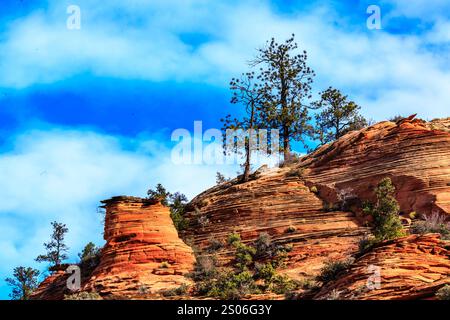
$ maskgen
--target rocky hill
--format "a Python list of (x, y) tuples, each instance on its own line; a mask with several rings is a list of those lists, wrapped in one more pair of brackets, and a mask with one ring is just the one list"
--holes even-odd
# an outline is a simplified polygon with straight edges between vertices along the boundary
[[(450, 119), (428, 122), (412, 119), (403, 119), (396, 123), (382, 122), (361, 130), (352, 132), (331, 144), (322, 147), (310, 154), (280, 168), (259, 168), (247, 183), (240, 183), (235, 179), (207, 190), (194, 198), (188, 206), (186, 216), (188, 227), (178, 236), (170, 218), (168, 209), (152, 201), (121, 196), (103, 202), (106, 208), (105, 235), (106, 244), (102, 252), (100, 265), (83, 282), (83, 290), (97, 292), (105, 298), (154, 298), (165, 289), (191, 283), (191, 279), (185, 276), (194, 268), (195, 258), (191, 246), (200, 254), (207, 254), (211, 243), (224, 243), (229, 233), (238, 232), (246, 243), (254, 240), (262, 233), (270, 234), (273, 243), (292, 246), (285, 268), (281, 272), (296, 280), (310, 279), (318, 274), (325, 262), (355, 256), (359, 241), (369, 230), (366, 217), (361, 214), (362, 202), (374, 199), (373, 190), (383, 177), (390, 177), (395, 185), (405, 227), (411, 223), (411, 213), (428, 214), (435, 212), (445, 215), (450, 214)], [(436, 236), (411, 236), (383, 244), (356, 260), (349, 271), (335, 282), (324, 285), (320, 291), (309, 298), (324, 299), (334, 290), (342, 293), (341, 299), (396, 299), (429, 298), (448, 281), (450, 274), (449, 244)], [(372, 264), (381, 266), (383, 289), (369, 292), (355, 290), (363, 285), (366, 278), (364, 268)], [(53, 275), (40, 286), (35, 298), (59, 298), (53, 293), (58, 287)], [(225, 247), (217, 251), (220, 264), (227, 265), (231, 260), (231, 251)]]

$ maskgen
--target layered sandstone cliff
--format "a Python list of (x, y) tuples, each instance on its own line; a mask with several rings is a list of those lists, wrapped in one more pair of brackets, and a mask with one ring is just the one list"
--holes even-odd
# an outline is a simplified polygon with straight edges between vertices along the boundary
[[(108, 299), (125, 298), (123, 299), (159, 298), (162, 291), (168, 290), (191, 284), (191, 280), (185, 276), (193, 270), (195, 259), (192, 249), (180, 239), (171, 219), (168, 208), (162, 205), (157, 201), (132, 197), (116, 197), (103, 201), (106, 211), (104, 236), (106, 243), (101, 253), (100, 263), (93, 272), (83, 277), (81, 291), (95, 292)], [(66, 282), (68, 275), (63, 271), (58, 271), (51, 275), (40, 285), (33, 298), (54, 300), (63, 299), (65, 295), (73, 293), (67, 289)]]
[[(396, 196), (406, 217), (413, 211), (423, 215), (436, 211), (446, 214), (450, 213), (450, 135), (447, 120), (428, 123), (421, 120), (403, 119), (397, 123), (383, 122), (349, 134), (290, 165), (258, 172), (250, 182), (240, 183), (235, 180), (209, 189), (192, 200), (189, 214), (190, 228), (182, 235), (201, 250), (207, 248), (211, 236), (222, 241), (232, 232), (239, 232), (245, 241), (255, 240), (259, 233), (268, 232), (277, 243), (288, 243), (293, 245), (286, 272), (295, 277), (316, 275), (326, 261), (350, 255), (356, 251), (356, 245), (367, 230), (364, 218), (359, 213), (364, 201), (374, 200), (374, 188), (383, 177), (391, 177), (397, 189)], [(231, 256), (225, 251), (219, 251), (219, 255), (226, 264)]]
[(131, 197), (117, 197), (104, 201), (106, 211), (104, 236), (106, 244), (102, 251), (100, 265), (96, 268), (84, 289), (93, 290), (103, 295), (134, 297), (141, 295), (157, 294), (163, 290), (179, 287), (181, 285), (190, 283), (190, 280), (184, 276), (193, 269), (195, 258), (191, 248), (180, 239), (170, 217), (169, 209), (156, 201)]
[[(190, 205), (192, 211), (187, 214), (190, 220), (190, 228), (182, 234), (188, 241), (200, 249), (206, 249), (212, 240), (225, 242), (228, 235), (233, 232), (239, 233), (244, 242), (254, 241), (260, 233), (268, 233), (276, 244), (291, 244), (293, 249), (289, 254), (288, 265), (285, 272), (295, 278), (317, 273), (324, 261), (331, 259), (339, 259), (356, 250), (358, 241), (368, 229), (359, 225), (357, 220), (351, 212), (333, 211), (326, 210), (323, 203), (302, 181), (300, 177), (289, 174), (290, 168), (279, 168), (262, 173), (260, 177), (247, 183), (237, 184), (231, 182), (221, 185), (209, 190), (195, 198)], [(218, 250), (217, 254), (226, 264), (231, 256), (229, 251)], [(200, 217), (206, 217), (207, 223), (199, 223)]]
[(437, 233), (421, 236), (414, 235), (382, 243), (355, 261), (356, 262), (335, 281), (325, 285), (322, 289), (314, 298), (319, 299), (328, 299), (332, 294), (335, 298), (342, 299), (373, 300), (401, 300), (424, 299), (435, 299), (435, 292), (445, 285), (450, 283), (450, 241), (443, 241)]
[[(106, 245), (102, 252), (101, 262), (83, 286), (83, 290), (96, 291), (106, 298), (155, 298), (163, 290), (174, 288), (192, 281), (184, 276), (192, 270), (195, 260), (192, 250), (185, 242), (206, 254), (211, 243), (224, 242), (230, 233), (237, 231), (245, 242), (253, 241), (262, 233), (268, 233), (276, 244), (292, 246), (284, 273), (295, 279), (315, 277), (326, 261), (343, 259), (356, 253), (359, 241), (369, 231), (365, 218), (360, 213), (362, 203), (367, 200), (374, 200), (373, 191), (379, 181), (386, 176), (391, 178), (397, 190), (396, 196), (407, 224), (410, 211), (425, 215), (434, 212), (450, 214), (450, 119), (428, 122), (411, 119), (404, 119), (396, 123), (382, 122), (359, 131), (351, 132), (333, 143), (322, 147), (292, 164), (279, 168), (258, 170), (247, 183), (241, 183), (236, 179), (209, 189), (194, 198), (188, 206), (186, 216), (188, 227), (180, 234), (184, 241), (180, 240), (171, 220), (168, 209), (153, 201), (129, 197), (117, 197), (104, 202), (106, 208), (105, 235)], [(434, 236), (411, 237), (385, 243), (357, 260), (347, 276), (325, 286), (315, 298), (324, 298), (333, 291), (342, 291), (342, 298), (379, 299), (429, 298), (447, 281), (449, 265), (448, 244)], [(380, 265), (382, 272), (382, 290), (364, 292), (363, 284), (368, 279), (365, 271), (368, 265)], [(219, 261), (224, 265), (231, 261), (232, 253), (225, 247), (217, 251)], [(41, 285), (56, 288), (62, 283), (63, 275), (54, 275)], [(49, 294), (44, 288), (39, 288), (42, 295)]]
[(321, 198), (331, 203), (339, 201), (339, 192), (345, 192), (355, 198), (363, 200), (373, 200), (373, 189), (383, 177), (390, 177), (394, 183), (397, 190), (396, 197), (399, 202), (403, 213), (408, 214), (413, 211), (422, 214), (428, 214), (435, 211), (445, 214), (450, 214), (450, 132), (444, 128), (448, 128), (448, 119), (427, 123), (419, 119), (409, 120), (405, 119), (397, 123), (389, 122), (382, 122), (360, 131), (352, 132), (330, 145), (326, 145), (307, 157), (302, 158), (299, 166), (305, 168), (305, 180), (308, 185), (313, 185), (317, 187)]

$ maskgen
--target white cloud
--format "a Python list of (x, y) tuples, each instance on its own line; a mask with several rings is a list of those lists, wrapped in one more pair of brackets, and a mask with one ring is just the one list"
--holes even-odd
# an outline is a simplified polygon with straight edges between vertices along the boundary
[(54, 128), (43, 131), (35, 130), (25, 132), (16, 137), (12, 137), (9, 149), (0, 153), (0, 214), (0, 280), (10, 275), (13, 267), (20, 265), (39, 266), (32, 260), (43, 251), (42, 242), (47, 241), (51, 231), (50, 222), (56, 220), (67, 224), (69, 228), (67, 240), (73, 260), (86, 242), (94, 241), (98, 244), (102, 244), (102, 216), (97, 210), (99, 201), (116, 195), (129, 195), (144, 196), (149, 187), (153, 187), (160, 182), (169, 190), (182, 192), (191, 198), (214, 184), (216, 171), (220, 171), (231, 177), (235, 172), (237, 166), (201, 165), (176, 165), (172, 163), (169, 148), (148, 136), (140, 135), (138, 139), (115, 137), (88, 131), (79, 131)]
[[(340, 88), (366, 107), (366, 115), (378, 119), (401, 112), (410, 113), (418, 111), (420, 116), (427, 117), (446, 116), (450, 94), (445, 88), (449, 85), (448, 33), (447, 29), (449, 21), (444, 15), (440, 16), (432, 30), (423, 36), (411, 35), (392, 35), (380, 30), (351, 29), (347, 18), (329, 6), (323, 5), (287, 16), (275, 13), (267, 1), (226, 2), (222, 1), (137, 1), (126, 2), (110, 1), (99, 6), (89, 1), (78, 1), (82, 14), (82, 30), (68, 31), (65, 26), (66, 13), (65, 4), (51, 0), (48, 11), (38, 10), (25, 17), (18, 19), (5, 28), (0, 45), (0, 86), (22, 87), (61, 80), (83, 72), (90, 72), (96, 75), (131, 79), (191, 81), (204, 81), (225, 86), (228, 80), (246, 69), (245, 63), (253, 57), (256, 49), (272, 36), (282, 39), (294, 32), (302, 48), (308, 49), (311, 64), (317, 72), (316, 87), (318, 91), (330, 85)], [(400, 15), (421, 17), (420, 12), (438, 14), (448, 1), (436, 2), (420, 1), (413, 4), (400, 1), (385, 1), (395, 7), (390, 16)], [(182, 41), (184, 34), (205, 35), (204, 42), (196, 46)], [(430, 99), (434, 105), (425, 111), (424, 106), (430, 104)], [(448, 45), (442, 50), (441, 44)], [(362, 18), (360, 24), (366, 25)]]

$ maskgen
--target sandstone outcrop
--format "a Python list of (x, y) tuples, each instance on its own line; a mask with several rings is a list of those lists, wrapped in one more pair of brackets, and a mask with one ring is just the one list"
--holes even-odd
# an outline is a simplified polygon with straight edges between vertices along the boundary
[(362, 130), (350, 133), (330, 145), (326, 145), (310, 155), (302, 158), (299, 166), (305, 169), (305, 180), (307, 185), (313, 185), (318, 188), (320, 197), (326, 201), (334, 203), (339, 201), (339, 193), (345, 192), (348, 196), (363, 200), (373, 200), (373, 189), (382, 178), (387, 176), (391, 178), (397, 189), (396, 197), (399, 202), (403, 213), (408, 214), (413, 211), (422, 214), (429, 214), (434, 211), (450, 215), (450, 132), (446, 130), (449, 124), (448, 119), (428, 123), (418, 119), (410, 120), (405, 119), (396, 123), (390, 122), (382, 122)]
[[(324, 208), (324, 204), (302, 181), (297, 175), (290, 174), (290, 168), (280, 168), (265, 172), (258, 179), (240, 184), (229, 182), (218, 186), (209, 190), (195, 198), (190, 205), (192, 211), (187, 214), (190, 220), (190, 228), (182, 234), (188, 242), (203, 250), (208, 247), (211, 239), (225, 242), (228, 235), (232, 232), (238, 232), (245, 243), (255, 240), (262, 233), (268, 233), (275, 244), (290, 244), (294, 248), (289, 254), (288, 265), (285, 272), (295, 278), (301, 278), (308, 275), (317, 273), (324, 261), (331, 259), (339, 259), (356, 250), (358, 241), (367, 230), (359, 225), (357, 220), (351, 212), (336, 211), (329, 211)], [(230, 252), (220, 249), (217, 253), (224, 263), (229, 262)], [(199, 221), (202, 216), (203, 222)]]
[[(450, 215), (450, 119), (427, 122), (409, 117), (395, 123), (387, 121), (350, 133), (291, 164), (278, 168), (257, 170), (248, 182), (242, 183), (235, 179), (216, 186), (200, 194), (189, 203), (185, 216), (189, 226), (180, 234), (185, 243), (178, 236), (169, 215), (169, 210), (158, 202), (132, 197), (116, 197), (103, 202), (106, 208), (105, 233), (106, 244), (102, 252), (100, 264), (83, 284), (83, 290), (99, 292), (104, 298), (158, 298), (161, 291), (191, 283), (185, 275), (192, 270), (195, 260), (192, 250), (186, 243), (207, 254), (211, 243), (225, 242), (230, 233), (238, 232), (245, 243), (253, 242), (261, 233), (268, 233), (275, 244), (293, 246), (288, 255), (286, 268), (280, 271), (295, 279), (310, 278), (317, 275), (326, 261), (343, 259), (356, 254), (359, 240), (369, 231), (365, 218), (360, 212), (363, 201), (374, 201), (373, 190), (382, 178), (390, 177), (395, 185), (396, 193), (405, 223), (412, 210), (421, 215), (435, 212)], [(449, 244), (434, 235), (408, 237), (380, 244), (375, 250), (358, 258), (349, 271), (335, 282), (325, 285), (315, 298), (322, 299), (339, 290), (343, 299), (424, 299), (433, 298), (435, 291), (449, 281)], [(382, 289), (368, 291), (364, 289), (367, 278), (367, 269), (369, 265), (381, 266)], [(59, 288), (64, 281), (64, 274), (54, 274), (43, 283), (38, 291), (42, 298), (62, 296), (56, 293), (46, 292), (46, 288)], [(225, 265), (231, 262), (232, 253), (226, 246), (216, 252), (220, 263)]]
[(31, 299), (36, 300), (63, 300), (65, 294), (70, 294), (70, 292), (67, 288), (66, 282), (69, 276), (65, 271), (60, 270), (55, 272), (46, 278), (33, 293)]
[[(191, 284), (191, 280), (185, 275), (193, 270), (195, 259), (192, 249), (180, 239), (171, 219), (168, 208), (155, 201), (139, 198), (122, 196), (102, 201), (106, 210), (104, 236), (106, 243), (101, 253), (100, 264), (91, 272), (83, 275), (81, 283), (81, 291), (93, 291), (108, 299), (129, 299), (160, 298), (162, 291), (168, 290)], [(33, 299), (59, 300), (72, 293), (67, 289), (66, 282), (69, 275), (60, 270), (55, 272), (43, 281), (33, 296)]]
[[(426, 215), (434, 211), (450, 214), (450, 132), (444, 129), (448, 127), (448, 119), (429, 123), (410, 117), (396, 123), (385, 121), (359, 131), (351, 132), (333, 143), (324, 146), (293, 164), (280, 168), (261, 170), (249, 182), (239, 183), (235, 180), (214, 187), (202, 193), (192, 200), (189, 213), (190, 227), (182, 236), (201, 249), (206, 249), (211, 237), (224, 241), (230, 232), (239, 232), (245, 241), (252, 241), (262, 232), (268, 232), (277, 243), (288, 243), (293, 245), (286, 272), (294, 277), (315, 275), (326, 260), (347, 256), (356, 250), (356, 244), (366, 231), (364, 218), (358, 214), (364, 201), (374, 199), (374, 188), (383, 177), (391, 177), (397, 189), (396, 197), (400, 203), (402, 212), (406, 215), (413, 211)], [(229, 257), (226, 251), (219, 251), (219, 255), (225, 263)]]
[(93, 290), (104, 296), (114, 296), (135, 297), (141, 295), (157, 294), (162, 290), (176, 288), (184, 284), (189, 284), (190, 280), (184, 276), (193, 269), (195, 258), (191, 248), (180, 239), (170, 217), (169, 209), (156, 201), (131, 197), (117, 197), (104, 201), (106, 211), (104, 237), (107, 243), (102, 251), (100, 264), (94, 271), (84, 290)]
[[(443, 241), (437, 233), (421, 236), (414, 235), (382, 243), (369, 252), (357, 259), (349, 269), (339, 276), (337, 280), (326, 285), (322, 289), (315, 297), (315, 299), (327, 299), (332, 294), (341, 299), (376, 300), (401, 300), (424, 299), (435, 299), (435, 292), (445, 285), (450, 283), (450, 241)], [(379, 281), (375, 278), (379, 272)]]

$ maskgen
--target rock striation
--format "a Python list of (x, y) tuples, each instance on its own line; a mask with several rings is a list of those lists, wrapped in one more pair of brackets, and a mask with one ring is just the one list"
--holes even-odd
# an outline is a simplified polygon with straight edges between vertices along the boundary
[(106, 211), (104, 236), (106, 243), (102, 251), (100, 264), (94, 271), (84, 290), (93, 290), (104, 296), (114, 296), (135, 297), (141, 295), (156, 294), (162, 290), (176, 288), (181, 285), (190, 283), (189, 279), (184, 276), (193, 270), (195, 259), (192, 249), (180, 239), (170, 217), (169, 209), (156, 201), (131, 197), (116, 197), (103, 201)]
[[(396, 188), (396, 197), (400, 204), (405, 223), (409, 223), (409, 213), (428, 214), (435, 212), (446, 215), (450, 214), (450, 119), (423, 121), (412, 116), (395, 122), (382, 122), (358, 131), (351, 132), (334, 142), (324, 146), (292, 163), (274, 169), (261, 168), (251, 175), (250, 181), (242, 183), (235, 179), (206, 190), (189, 203), (185, 216), (189, 226), (180, 234), (185, 243), (178, 236), (169, 215), (169, 210), (158, 202), (132, 197), (116, 197), (102, 202), (106, 209), (104, 238), (107, 242), (102, 252), (100, 264), (83, 283), (83, 290), (99, 292), (104, 298), (159, 298), (162, 291), (191, 282), (185, 275), (194, 269), (195, 257), (188, 243), (204, 254), (210, 254), (209, 245), (225, 242), (230, 233), (238, 232), (245, 243), (253, 242), (261, 233), (268, 233), (275, 244), (292, 246), (284, 273), (295, 279), (310, 278), (318, 274), (324, 263), (330, 260), (340, 260), (356, 254), (359, 240), (369, 231), (365, 218), (360, 212), (363, 201), (374, 201), (373, 190), (382, 178), (390, 176)], [(381, 244), (372, 251), (358, 258), (349, 271), (334, 282), (324, 286), (315, 298), (324, 299), (337, 291), (344, 299), (424, 299), (433, 298), (435, 291), (449, 281), (449, 244), (435, 235), (421, 236), (410, 236)], [(38, 291), (41, 298), (60, 297), (54, 291), (65, 281), (63, 274), (55, 274), (44, 281)], [(367, 268), (372, 265), (381, 267), (382, 289), (366, 291), (364, 286), (367, 281)], [(231, 263), (232, 253), (225, 246), (216, 252), (218, 260), (223, 265)]]
[[(295, 163), (279, 168), (259, 170), (248, 183), (239, 183), (235, 180), (214, 187), (202, 193), (192, 200), (188, 214), (190, 226), (182, 236), (201, 250), (207, 249), (210, 238), (224, 241), (230, 232), (239, 232), (245, 241), (255, 240), (259, 233), (268, 232), (277, 243), (288, 243), (293, 245), (286, 272), (292, 275), (310, 276), (316, 274), (325, 261), (337, 259), (355, 252), (356, 245), (367, 230), (364, 217), (359, 213), (364, 201), (374, 201), (374, 188), (383, 177), (391, 177), (397, 189), (396, 197), (405, 216), (414, 211), (420, 214), (428, 214), (434, 211), (450, 214), (450, 133), (448, 129), (448, 119), (429, 123), (410, 117), (396, 122), (382, 122), (358, 131), (351, 132), (333, 143), (324, 146)], [(231, 256), (225, 251), (219, 251), (219, 255), (226, 264)]]
[(445, 214), (450, 214), (450, 135), (448, 119), (428, 123), (418, 119), (403, 119), (396, 123), (390, 122), (382, 122), (362, 130), (350, 133), (333, 143), (322, 147), (310, 155), (302, 158), (298, 166), (305, 169), (305, 181), (307, 185), (313, 185), (318, 188), (320, 197), (326, 201), (334, 203), (339, 201), (339, 194), (343, 192), (352, 197), (362, 200), (374, 200), (373, 189), (383, 177), (391, 177), (397, 189), (396, 197), (399, 202), (403, 213), (416, 212), (420, 214), (428, 214), (434, 211)]
[(33, 293), (31, 300), (63, 300), (65, 295), (71, 294), (67, 287), (66, 283), (69, 276), (62, 270), (58, 270), (46, 278)]
[[(324, 261), (342, 258), (356, 250), (358, 241), (368, 229), (360, 226), (353, 213), (341, 211), (330, 211), (325, 208), (322, 200), (303, 183), (297, 173), (292, 174), (290, 168), (280, 168), (264, 172), (257, 179), (244, 183), (237, 184), (233, 181), (215, 187), (197, 196), (190, 204), (191, 211), (186, 214), (190, 221), (190, 227), (183, 234), (184, 238), (202, 251), (207, 249), (212, 240), (225, 242), (229, 234), (233, 232), (239, 233), (244, 242), (254, 241), (262, 232), (270, 235), (274, 243), (282, 245), (287, 244), (292, 245), (292, 250), (289, 254), (286, 272), (294, 278), (301, 278), (318, 272)], [(220, 250), (216, 253), (223, 263), (229, 263), (231, 256), (229, 251)]]
[[(441, 241), (439, 233), (420, 236), (414, 235), (382, 243), (368, 253), (357, 259), (350, 269), (339, 276), (337, 280), (324, 286), (320, 292), (316, 295), (314, 299), (328, 299), (332, 294), (340, 299), (375, 300), (402, 300), (425, 299), (435, 299), (435, 292), (446, 284), (450, 284), (450, 241)], [(380, 279), (376, 279), (378, 273)]]
[[(119, 196), (102, 202), (106, 210), (104, 236), (106, 243), (102, 250), (100, 263), (93, 271), (86, 274), (82, 271), (81, 291), (96, 292), (106, 299), (131, 299), (160, 298), (163, 291), (177, 288), (182, 285), (189, 285), (192, 281), (185, 275), (193, 270), (195, 259), (192, 249), (180, 239), (171, 219), (169, 209), (159, 202), (140, 198)], [(69, 275), (62, 270), (55, 272), (42, 282), (32, 299), (59, 300), (72, 293), (67, 289), (66, 282)]]

